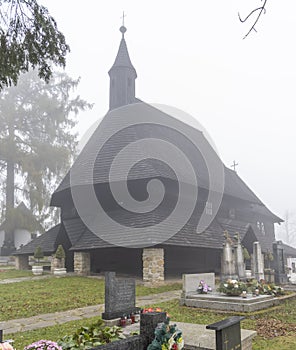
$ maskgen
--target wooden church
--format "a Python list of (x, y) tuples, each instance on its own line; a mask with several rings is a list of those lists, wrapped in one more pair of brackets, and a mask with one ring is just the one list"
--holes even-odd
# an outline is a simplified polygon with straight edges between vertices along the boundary
[[(272, 244), (275, 240), (274, 224), (282, 222), (280, 218), (271, 212), (234, 171), (223, 165), (223, 190), (218, 208), (210, 198), (210, 178), (200, 150), (193, 145), (195, 140), (207, 147), (209, 156), (214, 159), (217, 155), (204, 136), (203, 132), (183, 122), (174, 119), (174, 128), (167, 127), (174, 117), (136, 98), (135, 91), (136, 71), (130, 60), (124, 35), (127, 28), (121, 26), (122, 37), (115, 61), (109, 72), (110, 80), (109, 111), (92, 135), (67, 174), (52, 196), (51, 205), (61, 208), (61, 223), (15, 252), (20, 267), (24, 267), (28, 256), (33, 254), (36, 247), (41, 246), (45, 254), (51, 255), (61, 243), (66, 251), (66, 270), (81, 273), (102, 273), (106, 271), (114, 271), (118, 274), (140, 276), (145, 280), (158, 280), (187, 273), (220, 271), (220, 258), (224, 241), (223, 232), (227, 230), (231, 237), (239, 232), (244, 246), (251, 252), (253, 241), (260, 241), (263, 252), (272, 251)], [(187, 221), (172, 235), (166, 235), (165, 229), (173, 231), (188, 211), (181, 213), (180, 220), (171, 221), (166, 227), (159, 224), (174, 212), (182, 186), (186, 190), (184, 209), (191, 198), (191, 194), (196, 192), (196, 184), (189, 181), (184, 186), (179, 183), (179, 178), (171, 167), (156, 159), (142, 157), (129, 171), (127, 180), (123, 171), (128, 161), (124, 158), (118, 166), (114, 183), (127, 182), (127, 188), (135, 201), (144, 202), (147, 198), (147, 187), (149, 182), (156, 179), (162, 183), (164, 190), (163, 199), (155, 209), (141, 212), (131, 210), (125, 209), (114, 197), (110, 188), (112, 184), (109, 175), (113, 159), (123, 147), (138, 140), (147, 138), (165, 140), (184, 152), (198, 178), (198, 191), (197, 200)], [(114, 133), (102, 146), (98, 144), (112, 128), (132, 115), (144, 114), (157, 122), (129, 124), (122, 132)], [(125, 228), (117, 229), (106, 220), (96, 216), (98, 208), (88, 203), (89, 196), (94, 196), (108, 216)], [(134, 228), (141, 228), (140, 235), (137, 239), (146, 243), (133, 245), (132, 232)], [(149, 147), (151, 154), (159, 153), (163, 158), (170, 156), (152, 143)], [(200, 230), (196, 230), (202, 215), (209, 224)], [(141, 158), (143, 148), (139, 145), (133, 156)], [(180, 176), (187, 177), (186, 169), (180, 166)], [(193, 142), (183, 135), (190, 134)]]

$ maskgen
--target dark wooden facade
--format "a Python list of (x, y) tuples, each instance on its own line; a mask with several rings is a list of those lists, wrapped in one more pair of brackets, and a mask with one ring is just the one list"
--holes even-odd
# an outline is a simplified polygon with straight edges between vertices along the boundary
[[(238, 231), (244, 244), (251, 253), (253, 241), (261, 242), (263, 251), (272, 250), (272, 244), (275, 240), (274, 224), (283, 221), (271, 212), (266, 207), (235, 172), (224, 166), (225, 182), (222, 202), (217, 213), (208, 227), (202, 233), (196, 233), (196, 227), (202, 212), (208, 204), (209, 179), (201, 152), (190, 142), (177, 131), (179, 127), (206, 145), (207, 141), (202, 132), (176, 120), (176, 129), (163, 126), (170, 123), (172, 117), (142, 102), (142, 112), (155, 114), (164, 125), (132, 125), (123, 136), (117, 135), (103, 148), (103, 152), (93, 164), (90, 156), (97, 153), (97, 141), (104, 136), (106, 130), (119, 121), (115, 108), (123, 106), (136, 106), (140, 102), (135, 96), (135, 80), (137, 75), (129, 57), (125, 40), (123, 35), (115, 62), (110, 71), (110, 110), (93, 134), (72, 167), (78, 175), (80, 187), (92, 186), (105, 211), (128, 226), (140, 224), (147, 229), (147, 236), (153, 231), (148, 230), (166, 217), (175, 205), (178, 195), (178, 180), (172, 170), (156, 160), (145, 159), (129, 173), (128, 187), (132, 196), (139, 202), (147, 197), (146, 185), (152, 179), (159, 179), (165, 187), (165, 197), (161, 204), (153, 213), (141, 214), (121, 213), (118, 204), (110, 194), (110, 187), (108, 169), (110, 161), (122, 147), (141, 138), (159, 138), (172, 143), (184, 152), (198, 174), (200, 183), (196, 206), (188, 222), (172, 237), (157, 246), (164, 249), (165, 263), (165, 273), (166, 277), (179, 276), (184, 273), (220, 271), (220, 256), (224, 241), (223, 233), (226, 229), (232, 237)], [(52, 236), (55, 242), (51, 248), (61, 241), (67, 251), (67, 270), (73, 270), (73, 252), (86, 251), (90, 253), (92, 273), (101, 273), (109, 269), (118, 273), (140, 276), (142, 272), (142, 249), (115, 247), (99, 238), (85, 226), (73, 203), (71, 191), (72, 185), (69, 172), (53, 195), (51, 205), (61, 207), (61, 224), (56, 237)], [(208, 150), (211, 157), (218, 157), (209, 143)], [(92, 172), (92, 182), (86, 182), (86, 172)], [(29, 248), (25, 248), (17, 254), (28, 254)], [(206, 215), (214, 215), (209, 208)], [(124, 108), (120, 118), (123, 118), (125, 113)], [(120, 234), (120, 232), (110, 232), (110, 234)], [(46, 233), (46, 237), (50, 240), (50, 234)]]

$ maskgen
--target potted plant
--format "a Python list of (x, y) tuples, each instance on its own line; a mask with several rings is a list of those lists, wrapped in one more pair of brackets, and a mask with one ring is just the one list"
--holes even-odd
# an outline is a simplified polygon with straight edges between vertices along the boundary
[(40, 264), (40, 258), (41, 260), (44, 256), (44, 254), (40, 246), (37, 246), (34, 253), (34, 257), (37, 261), (37, 264), (33, 265), (32, 267), (32, 271), (34, 275), (42, 275), (43, 271), (43, 265)]
[(66, 274), (65, 261), (65, 253), (64, 249), (62, 245), (59, 245), (53, 258), (53, 274), (56, 275), (62, 275)]

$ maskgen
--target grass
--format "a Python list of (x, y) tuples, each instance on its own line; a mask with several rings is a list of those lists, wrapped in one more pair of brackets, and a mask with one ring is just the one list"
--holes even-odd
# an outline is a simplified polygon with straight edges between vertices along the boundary
[[(16, 283), (1, 285), (0, 292), (0, 321), (25, 317), (29, 317), (40, 314), (49, 313), (68, 310), (86, 306), (104, 303), (104, 280), (93, 278), (70, 276), (72, 277), (64, 277), (60, 278), (52, 277), (40, 280), (33, 280)], [(139, 296), (164, 292), (181, 288), (180, 284), (175, 283), (155, 288), (149, 288), (139, 285), (136, 289), (136, 294)]]
[(10, 268), (4, 267), (0, 267), (0, 280), (15, 278), (21, 277), (25, 277), (32, 276), (32, 272), (28, 270), (17, 270)]
[[(88, 305), (103, 303), (104, 287), (104, 281), (100, 279), (81, 277), (70, 277), (52, 278), (42, 280), (28, 281), (15, 284), (0, 285), (0, 320), (4, 320), (30, 316), (38, 314), (65, 310)], [(253, 342), (253, 350), (296, 350), (296, 300), (288, 300), (282, 305), (269, 309), (247, 314), (245, 319), (242, 323), (242, 328), (256, 330), (260, 333), (265, 326), (268, 332), (272, 327), (268, 322), (272, 321), (278, 328), (279, 336), (272, 338), (257, 336)], [(233, 315), (232, 313), (219, 313), (212, 311), (180, 306), (178, 300), (174, 300), (155, 305), (146, 305), (146, 307), (160, 307), (170, 314), (171, 319), (181, 322), (204, 324), (209, 324), (224, 319)], [(15, 346), (17, 350), (22, 350), (24, 346), (43, 338), (53, 340), (57, 340), (67, 334), (71, 334), (78, 328), (94, 322), (97, 318), (75, 321), (55, 326), (27, 332), (16, 333), (10, 336), (15, 340)], [(180, 289), (181, 284), (175, 283), (155, 288), (150, 288), (139, 285), (136, 292), (138, 296), (159, 293), (170, 290)], [(281, 335), (281, 330), (285, 329), (287, 325), (294, 325), (291, 332), (291, 327)]]
[(83, 326), (87, 326), (99, 319), (96, 317), (77, 321), (73, 321), (63, 324), (44, 328), (30, 331), (14, 333), (15, 334), (9, 334), (9, 338), (14, 339), (14, 349), (19, 350), (23, 350), (24, 347), (30, 344), (35, 341), (42, 339), (56, 341), (68, 334), (72, 334), (79, 328)]
[[(296, 350), (296, 300), (290, 300), (279, 306), (265, 310), (247, 314), (231, 313), (223, 312), (219, 313), (212, 311), (186, 307), (179, 305), (179, 301), (175, 300), (155, 305), (148, 305), (151, 307), (158, 307), (168, 312), (172, 320), (182, 322), (201, 324), (210, 324), (216, 322), (234, 315), (242, 315), (247, 318), (241, 322), (242, 328), (254, 330), (258, 331), (259, 324), (266, 322), (266, 334), (270, 333), (269, 325), (270, 320), (279, 321), (278, 329), (278, 333), (281, 334), (281, 330), (288, 325), (293, 325), (294, 331), (287, 331), (285, 335), (272, 338), (257, 335), (253, 342), (253, 350)], [(260, 333), (265, 331), (261, 329)]]
[[(34, 341), (41, 339), (58, 340), (67, 334), (71, 334), (78, 328), (82, 326), (86, 326), (97, 320), (97, 318), (92, 318), (85, 320), (74, 321), (59, 325), (22, 333), (16, 333), (11, 336), (14, 340), (16, 349), (21, 350), (27, 345)], [(231, 313), (218, 313), (208, 310), (206, 311), (199, 309), (180, 306), (178, 300), (174, 300), (169, 302), (165, 302), (157, 305), (146, 305), (153, 307), (159, 306), (170, 314), (171, 319), (176, 321), (203, 324), (209, 324), (226, 318), (232, 315)], [(256, 330), (257, 321), (267, 319), (274, 319), (289, 323), (296, 323), (296, 300), (291, 300), (280, 306), (267, 310), (248, 314), (242, 324), (242, 328)], [(253, 342), (253, 350), (296, 350), (296, 339), (295, 334), (291, 333), (284, 336), (280, 336), (270, 339), (266, 339), (261, 336), (257, 336)]]

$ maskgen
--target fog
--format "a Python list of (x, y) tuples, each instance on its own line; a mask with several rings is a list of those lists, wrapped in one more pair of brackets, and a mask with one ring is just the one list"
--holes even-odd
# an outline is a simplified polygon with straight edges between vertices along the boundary
[(127, 31), (125, 36), (132, 62), (137, 71), (136, 95), (145, 102), (166, 104), (183, 110), (197, 119), (211, 136), (224, 163), (230, 167), (234, 160), (238, 163), (237, 172), (247, 184), (274, 213), (284, 218), (284, 211), (296, 212), (295, 115), (296, 61), (295, 40), (296, 28), (295, 15), (296, 1), (267, 2), (267, 10), (256, 25), (257, 33), (253, 31), (247, 38), (242, 40), (253, 23), (253, 19), (243, 24), (239, 22), (238, 11), (244, 17), (253, 9), (261, 5), (261, 1), (240, 0), (226, 1), (211, 1), (189, 0), (185, 2), (164, 0), (160, 2), (153, 0), (148, 2), (131, 0), (127, 1), (74, 1), (41, 0), (57, 21), (59, 29), (64, 33), (71, 48), (67, 61), (66, 72), (73, 77), (82, 77), (78, 92), (85, 99), (95, 104), (93, 109), (79, 115), (78, 131), (82, 137), (86, 130), (108, 110), (109, 79), (108, 72), (114, 61), (121, 37), (119, 30), (123, 9), (126, 13), (125, 22)]

